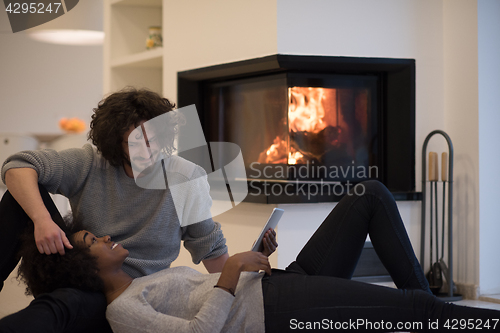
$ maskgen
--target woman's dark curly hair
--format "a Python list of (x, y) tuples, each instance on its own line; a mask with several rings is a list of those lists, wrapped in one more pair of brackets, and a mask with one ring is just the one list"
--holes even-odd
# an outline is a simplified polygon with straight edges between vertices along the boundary
[[(145, 89), (137, 89), (132, 87), (128, 87), (120, 91), (111, 94), (99, 102), (98, 107), (93, 109), (94, 112), (90, 126), (90, 130), (88, 137), (101, 153), (104, 158), (113, 166), (121, 166), (125, 160), (127, 163), (128, 159), (122, 147), (123, 135), (128, 131), (131, 126), (137, 127), (142, 120), (149, 120), (170, 111), (174, 109), (175, 104), (155, 93)], [(167, 144), (173, 145), (173, 137)], [(167, 151), (170, 152), (174, 149), (167, 146)]]
[(73, 236), (73, 231), (78, 231), (68, 227), (65, 231), (68, 238), (73, 245), (73, 249), (65, 249), (65, 255), (55, 254), (48, 255), (40, 253), (36, 246), (33, 231), (33, 225), (26, 230), (23, 236), (23, 244), (21, 248), (20, 254), (22, 258), (18, 271), (18, 279), (26, 283), (26, 295), (32, 295), (37, 296), (43, 293), (51, 292), (59, 288), (75, 288), (86, 291), (103, 291), (103, 282), (98, 275), (98, 270), (97, 259), (90, 254), (90, 249), (83, 244), (74, 241)]

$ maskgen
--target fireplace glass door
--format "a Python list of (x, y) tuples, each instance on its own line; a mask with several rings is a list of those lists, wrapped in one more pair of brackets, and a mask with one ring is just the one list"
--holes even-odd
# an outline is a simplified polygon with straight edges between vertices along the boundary
[(240, 146), (247, 170), (247, 175), (252, 178), (295, 180), (359, 181), (378, 177), (377, 167), (381, 159), (379, 153), (381, 141), (380, 120), (379, 77), (375, 75), (340, 75), (324, 74), (286, 73), (210, 83), (205, 86), (205, 132), (211, 140), (234, 142)]

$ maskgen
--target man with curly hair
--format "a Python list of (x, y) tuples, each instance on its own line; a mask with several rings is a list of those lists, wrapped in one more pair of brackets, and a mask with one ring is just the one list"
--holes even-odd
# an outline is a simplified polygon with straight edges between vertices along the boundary
[[(41, 197), (38, 184), (43, 185), (49, 192), (65, 195), (69, 200), (73, 215), (83, 223), (82, 227), (96, 234), (108, 234), (130, 249), (130, 255), (124, 264), (124, 270), (133, 277), (146, 276), (168, 267), (178, 256), (182, 240), (194, 263), (203, 263), (209, 272), (220, 272), (228, 256), (224, 238), (219, 224), (208, 218), (198, 223), (186, 225), (178, 217), (172, 196), (169, 190), (152, 190), (139, 187), (135, 182), (130, 155), (129, 133), (149, 120), (173, 110), (174, 106), (171, 102), (150, 91), (128, 88), (104, 98), (94, 110), (88, 136), (95, 146), (88, 144), (79, 149), (70, 149), (57, 152), (53, 150), (24, 151), (11, 156), (4, 162), (1, 175), (11, 194), (33, 223), (36, 245), (40, 253), (51, 254), (65, 254), (65, 248), (71, 249), (72, 245), (59, 225), (53, 220)], [(183, 182), (206, 177), (205, 171), (200, 167), (177, 156), (170, 155), (167, 171), (176, 181)], [(196, 181), (186, 197), (185, 207), (196, 207), (209, 215), (211, 204), (208, 183)], [(0, 245), (11, 252), (18, 247), (20, 230), (15, 221), (1, 217)], [(12, 253), (0, 260), (0, 287), (18, 262), (19, 257)], [(167, 136), (164, 143), (167, 155), (173, 152), (173, 136)], [(95, 294), (82, 294), (86, 297), (96, 297)], [(95, 310), (104, 312), (104, 308)]]

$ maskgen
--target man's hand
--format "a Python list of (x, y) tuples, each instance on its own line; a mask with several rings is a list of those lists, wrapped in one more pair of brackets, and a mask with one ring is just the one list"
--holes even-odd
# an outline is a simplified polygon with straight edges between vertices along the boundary
[(269, 257), (276, 250), (278, 246), (278, 244), (276, 240), (276, 233), (273, 229), (269, 229), (265, 234), (263, 238), (263, 244), (264, 248), (262, 252), (265, 256)]
[(14, 198), (19, 204), (34, 223), (34, 235), (38, 250), (43, 254), (59, 253), (63, 256), (64, 252), (64, 246), (71, 250), (72, 246), (63, 232), (52, 219), (41, 197), (38, 185), (38, 174), (34, 169), (28, 168), (14, 168), (6, 171), (5, 176), (5, 184)]
[(65, 234), (59, 226), (50, 219), (43, 221), (39, 221), (35, 225), (34, 234), (37, 247), (40, 253), (51, 254), (59, 253), (63, 256), (65, 253), (65, 248), (72, 249), (73, 247), (68, 239)]

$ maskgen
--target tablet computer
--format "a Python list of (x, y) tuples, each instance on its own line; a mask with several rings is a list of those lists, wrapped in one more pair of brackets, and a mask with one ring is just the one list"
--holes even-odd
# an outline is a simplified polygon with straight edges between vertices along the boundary
[(265, 233), (270, 229), (275, 229), (278, 223), (284, 212), (284, 209), (274, 208), (267, 222), (261, 231), (257, 239), (252, 247), (251, 251), (257, 252), (261, 252), (263, 249), (263, 238)]

